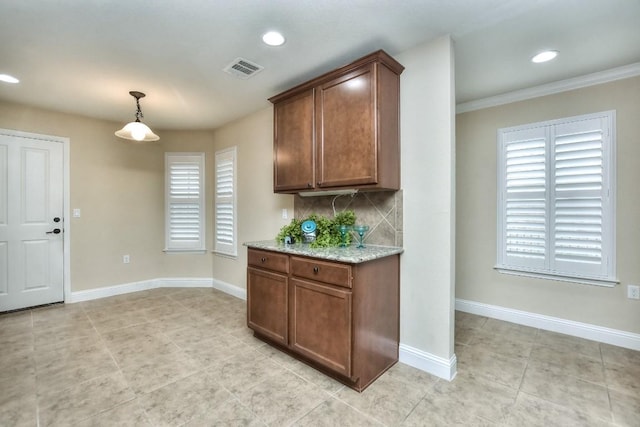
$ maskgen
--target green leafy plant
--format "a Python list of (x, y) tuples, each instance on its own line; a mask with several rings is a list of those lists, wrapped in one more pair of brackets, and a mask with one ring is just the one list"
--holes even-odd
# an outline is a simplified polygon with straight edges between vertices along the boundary
[[(313, 220), (316, 224), (316, 239), (310, 243), (310, 247), (316, 248), (321, 247), (326, 247), (339, 246), (341, 242), (341, 236), (337, 226), (342, 225), (347, 225), (351, 226), (355, 224), (356, 217), (354, 210), (346, 210), (335, 215), (334, 218), (328, 218), (314, 213), (303, 219), (293, 219), (289, 224), (282, 227), (275, 239), (280, 243), (284, 242), (286, 236), (292, 237), (295, 242), (302, 242), (302, 237), (301, 224), (307, 220)], [(351, 244), (351, 233), (346, 234), (346, 243)]]
[(355, 224), (356, 218), (355, 212), (352, 210), (346, 210), (335, 214), (333, 221), (336, 225), (345, 225), (352, 226)]
[(290, 223), (290, 224), (283, 226), (276, 237), (276, 240), (281, 243), (284, 243), (285, 237), (290, 236), (294, 242), (302, 242), (302, 234), (301, 225), (303, 221), (299, 219), (293, 218)]

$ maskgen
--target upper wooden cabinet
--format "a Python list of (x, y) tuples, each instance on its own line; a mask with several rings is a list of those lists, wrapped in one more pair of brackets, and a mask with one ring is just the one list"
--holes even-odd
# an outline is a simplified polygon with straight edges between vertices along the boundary
[(312, 189), (315, 178), (314, 131), (314, 90), (310, 89), (281, 101), (274, 106), (274, 187), (276, 191), (281, 191), (307, 189)]
[(269, 99), (274, 105), (274, 191), (285, 193), (312, 190), (324, 190), (346, 188), (396, 190), (400, 188), (399, 93), (400, 75), (404, 67), (383, 51), (377, 51), (350, 64), (293, 88)]

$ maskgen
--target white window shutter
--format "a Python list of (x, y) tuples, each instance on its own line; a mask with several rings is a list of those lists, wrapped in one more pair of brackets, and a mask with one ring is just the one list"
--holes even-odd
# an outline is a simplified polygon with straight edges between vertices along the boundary
[(233, 256), (237, 256), (237, 222), (236, 199), (236, 147), (217, 152), (215, 156), (216, 185), (215, 190), (215, 251), (224, 254)]
[(505, 214), (502, 223), (503, 243), (502, 254), (503, 263), (528, 268), (541, 268), (545, 265), (547, 241), (546, 198), (546, 132), (543, 127), (509, 132), (502, 135), (503, 162), (505, 179), (502, 191), (502, 210)]
[(555, 202), (551, 214), (553, 227), (552, 270), (571, 272), (575, 274), (586, 274), (606, 277), (606, 268), (603, 247), (605, 243), (603, 236), (605, 217), (604, 206), (606, 202), (606, 179), (604, 165), (605, 138), (609, 134), (608, 123), (600, 117), (557, 125), (553, 127), (554, 159), (554, 180), (553, 197)]
[(597, 284), (615, 282), (615, 111), (604, 112), (499, 130), (498, 183), (498, 245), (497, 268), (506, 271), (532, 273), (562, 279), (576, 279)]
[(165, 153), (166, 181), (166, 217), (165, 250), (170, 251), (205, 251), (205, 220), (204, 167), (205, 157), (204, 153)]

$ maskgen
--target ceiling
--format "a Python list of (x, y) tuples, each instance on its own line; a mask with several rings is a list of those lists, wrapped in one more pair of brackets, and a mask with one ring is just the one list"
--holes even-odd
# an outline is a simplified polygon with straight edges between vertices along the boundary
[[(134, 119), (135, 101), (127, 92), (137, 90), (148, 94), (141, 102), (145, 122), (155, 129), (211, 129), (270, 105), (266, 98), (380, 48), (394, 56), (426, 41), (450, 33), (455, 42), (456, 96), (458, 104), (499, 94), (640, 62), (640, 0), (215, 0), (163, 0), (143, 1), (121, 0), (1, 0), (0, 5), (0, 73), (8, 73), (22, 80), (18, 85), (0, 83), (0, 99), (125, 123)], [(222, 70), (238, 56), (264, 66), (264, 70), (244, 81)], [(280, 48), (263, 45), (260, 35), (269, 30), (278, 30), (288, 39)], [(558, 59), (544, 64), (532, 64), (529, 59), (543, 49), (560, 50)]]

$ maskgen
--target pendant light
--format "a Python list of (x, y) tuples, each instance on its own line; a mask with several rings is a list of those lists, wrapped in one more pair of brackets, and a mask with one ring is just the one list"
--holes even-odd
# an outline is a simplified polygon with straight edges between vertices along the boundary
[(153, 133), (149, 127), (139, 120), (144, 117), (141, 110), (139, 100), (146, 96), (144, 93), (136, 91), (130, 91), (129, 94), (135, 98), (137, 109), (135, 114), (136, 120), (125, 125), (122, 129), (115, 132), (115, 135), (121, 138), (137, 141), (138, 142), (155, 141), (159, 140), (159, 136)]

